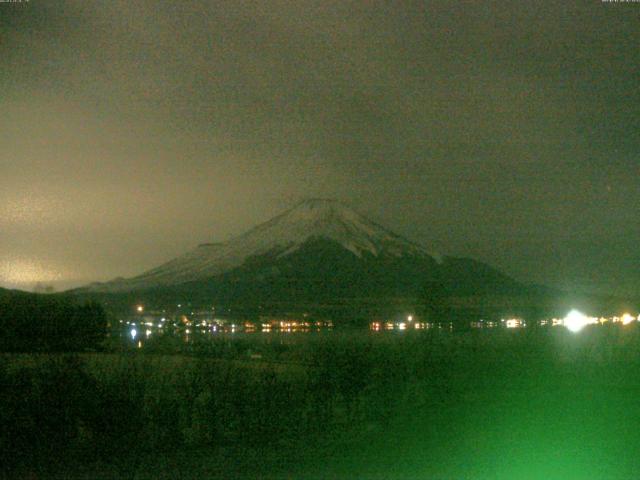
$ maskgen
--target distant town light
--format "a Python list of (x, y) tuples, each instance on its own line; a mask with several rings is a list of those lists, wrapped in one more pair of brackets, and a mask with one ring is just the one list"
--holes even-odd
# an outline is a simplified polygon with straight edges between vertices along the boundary
[(628, 313), (622, 314), (621, 321), (623, 325), (627, 325), (635, 320), (635, 318), (631, 315)]
[(130, 332), (130, 334), (133, 340), (134, 339), (135, 339), (137, 335), (137, 330), (134, 328), (132, 328)]
[(411, 322), (413, 321), (413, 317), (412, 315), (408, 315), (407, 320), (409, 321), (407, 322)]
[(138, 305), (136, 308), (136, 311), (140, 313), (142, 313), (144, 311), (144, 307), (142, 305)]
[(589, 318), (582, 313), (576, 310), (572, 310), (566, 316), (563, 321), (564, 326), (569, 330), (573, 332), (577, 332), (583, 329), (589, 322)]
[(502, 321), (506, 323), (506, 328), (518, 328), (524, 325), (521, 319), (515, 318), (510, 318)]

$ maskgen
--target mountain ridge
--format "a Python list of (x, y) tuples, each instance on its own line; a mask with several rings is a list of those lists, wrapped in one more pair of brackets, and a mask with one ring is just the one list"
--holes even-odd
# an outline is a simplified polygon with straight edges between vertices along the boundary
[(143, 302), (170, 308), (178, 303), (201, 307), (219, 305), (250, 316), (305, 310), (349, 322), (406, 308), (433, 318), (446, 318), (450, 313), (447, 299), (459, 296), (521, 295), (527, 291), (525, 286), (487, 264), (470, 259), (435, 255), (420, 245), (397, 234), (360, 214), (342, 202), (326, 199), (311, 199), (302, 202), (267, 221), (226, 242), (201, 244), (183, 255), (132, 278), (92, 285), (75, 291), (80, 295), (101, 299), (113, 306), (119, 305), (126, 310), (133, 303)]
[(292, 254), (308, 241), (315, 238), (325, 238), (336, 242), (356, 256), (361, 257), (366, 254), (376, 257), (403, 257), (430, 258), (437, 262), (440, 257), (427, 251), (424, 247), (403, 237), (368, 219), (340, 201), (329, 199), (308, 199), (271, 219), (226, 242), (218, 243), (203, 243), (183, 255), (131, 278), (92, 284), (83, 288), (93, 291), (112, 292), (136, 290), (175, 285), (206, 279), (220, 275), (239, 267), (249, 258), (266, 255), (278, 258)]

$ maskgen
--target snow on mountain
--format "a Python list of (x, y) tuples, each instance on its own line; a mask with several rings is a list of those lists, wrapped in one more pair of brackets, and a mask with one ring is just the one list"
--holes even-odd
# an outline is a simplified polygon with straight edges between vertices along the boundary
[(427, 257), (431, 256), (424, 248), (399, 236), (366, 218), (344, 204), (334, 200), (314, 199), (302, 202), (295, 207), (233, 239), (223, 243), (202, 244), (186, 254), (138, 276), (89, 286), (91, 291), (121, 291), (176, 284), (212, 277), (242, 265), (247, 258), (263, 255), (285, 256), (295, 251), (311, 238), (322, 238), (335, 241), (359, 257), (364, 255), (401, 257), (405, 255)]

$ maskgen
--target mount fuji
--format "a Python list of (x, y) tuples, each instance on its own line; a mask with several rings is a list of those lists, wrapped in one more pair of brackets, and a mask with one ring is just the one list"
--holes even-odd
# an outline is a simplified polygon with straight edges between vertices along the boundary
[(92, 284), (79, 290), (86, 293), (177, 292), (182, 295), (238, 301), (242, 299), (279, 301), (301, 299), (308, 301), (322, 299), (420, 296), (434, 285), (451, 293), (476, 294), (486, 291), (514, 291), (522, 287), (516, 281), (487, 265), (470, 259), (442, 257), (366, 218), (341, 202), (327, 199), (305, 200), (287, 211), (235, 238), (223, 243), (205, 243), (177, 258), (132, 278)]

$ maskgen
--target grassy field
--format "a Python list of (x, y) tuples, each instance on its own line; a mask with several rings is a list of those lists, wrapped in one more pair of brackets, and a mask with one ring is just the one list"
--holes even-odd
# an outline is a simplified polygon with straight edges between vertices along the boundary
[(640, 462), (633, 452), (640, 439), (640, 331), (635, 325), (589, 328), (577, 335), (562, 329), (454, 333), (412, 332), (400, 335), (354, 333), (301, 337), (287, 344), (242, 338), (240, 344), (200, 346), (185, 354), (166, 355), (154, 349), (127, 352), (68, 355), (3, 355), (0, 371), (0, 462), (3, 478), (234, 478), (619, 479), (637, 478)]

